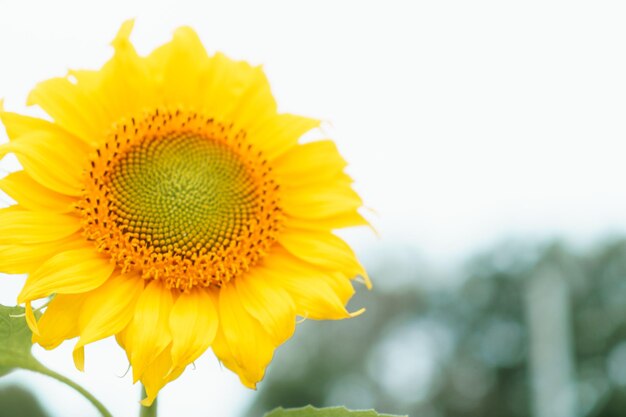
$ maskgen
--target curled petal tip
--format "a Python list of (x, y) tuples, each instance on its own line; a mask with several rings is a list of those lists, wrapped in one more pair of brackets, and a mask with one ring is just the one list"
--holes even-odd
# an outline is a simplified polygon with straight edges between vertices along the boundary
[(362, 308), (354, 312), (348, 314), (352, 318), (359, 316), (365, 312), (367, 310), (364, 308)]
[(140, 404), (145, 407), (150, 407), (153, 403), (156, 398), (156, 396), (147, 396), (146, 398), (140, 401)]

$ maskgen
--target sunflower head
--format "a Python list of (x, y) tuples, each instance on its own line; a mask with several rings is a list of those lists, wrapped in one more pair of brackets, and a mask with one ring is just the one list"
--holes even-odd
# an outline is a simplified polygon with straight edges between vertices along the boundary
[[(78, 336), (73, 355), (78, 369), (84, 368), (84, 345), (114, 335), (128, 355), (134, 378), (146, 386), (148, 405), (166, 383), (178, 377), (186, 367), (211, 346), (218, 358), (251, 388), (262, 378), (276, 348), (293, 334), (297, 316), (315, 319), (340, 319), (355, 316), (344, 308), (354, 291), (350, 280), (360, 276), (369, 285), (366, 274), (349, 246), (333, 233), (334, 229), (367, 224), (358, 211), (362, 204), (344, 170), (346, 164), (331, 140), (299, 143), (300, 136), (320, 125), (317, 120), (278, 112), (263, 70), (218, 54), (208, 55), (193, 30), (184, 27), (176, 30), (173, 40), (144, 57), (138, 55), (129, 40), (133, 22), (125, 22), (113, 42), (114, 55), (101, 69), (76, 71), (37, 84), (27, 100), (49, 114), (49, 121), (4, 111), (0, 102), (0, 117), (10, 140), (0, 147), (0, 155), (14, 153), (23, 169), (0, 179), (0, 187), (16, 204), (0, 210), (0, 272), (28, 275), (17, 302), (25, 303), (34, 341), (49, 349)], [(31, 302), (52, 297), (39, 320), (34, 319)]]

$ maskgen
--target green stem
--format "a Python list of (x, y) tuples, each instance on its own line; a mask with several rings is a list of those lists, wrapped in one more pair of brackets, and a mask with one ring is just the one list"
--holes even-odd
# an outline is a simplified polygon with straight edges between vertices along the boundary
[(32, 359), (27, 362), (26, 366), (21, 366), (25, 369), (45, 375), (55, 379), (74, 389), (90, 402), (100, 413), (104, 417), (113, 417), (111, 413), (105, 408), (103, 404), (98, 401), (94, 396), (81, 386), (68, 378), (46, 367), (38, 361)]
[[(155, 397), (155, 399), (151, 406), (150, 407), (146, 407), (142, 405), (140, 405), (140, 417), (156, 417), (157, 415), (157, 400)], [(146, 393), (145, 388), (142, 384), (141, 396), (140, 400), (141, 399), (145, 398), (147, 394)]]

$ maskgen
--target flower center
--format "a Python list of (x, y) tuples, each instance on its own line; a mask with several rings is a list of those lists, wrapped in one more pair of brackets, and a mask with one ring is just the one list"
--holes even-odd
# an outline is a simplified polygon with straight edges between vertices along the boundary
[(245, 132), (234, 132), (228, 127), (194, 113), (177, 111), (171, 112), (160, 110), (137, 121), (120, 124), (97, 151), (92, 159), (84, 197), (79, 206), (83, 217), (86, 238), (95, 242), (99, 250), (109, 254), (125, 273), (135, 269), (145, 278), (164, 280), (169, 287), (187, 290), (195, 286), (221, 285), (255, 265), (269, 250), (282, 223), (282, 216), (278, 203), (276, 185), (262, 153), (246, 142)]
[(154, 247), (156, 252), (172, 252), (188, 256), (203, 249), (211, 250), (223, 244), (225, 239), (232, 239), (240, 234), (242, 228), (253, 215), (256, 201), (255, 184), (239, 157), (225, 145), (214, 140), (187, 133), (155, 139), (145, 140), (131, 147), (112, 170), (110, 178), (111, 189), (114, 203), (112, 207), (122, 222), (128, 234)]

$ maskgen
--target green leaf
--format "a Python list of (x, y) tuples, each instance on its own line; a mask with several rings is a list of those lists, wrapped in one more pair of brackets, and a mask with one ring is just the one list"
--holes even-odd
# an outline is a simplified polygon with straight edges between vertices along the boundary
[(27, 324), (25, 318), (25, 311), (23, 307), (7, 307), (0, 304), (0, 376), (6, 375), (16, 368), (29, 368), (36, 361), (31, 354), (32, 341), (31, 343), (32, 333)]
[(280, 407), (266, 414), (265, 417), (408, 417), (406, 416), (394, 416), (387, 414), (380, 414), (373, 410), (361, 410), (355, 411), (349, 410), (344, 407), (320, 408), (316, 408), (309, 405), (303, 408), (285, 409)]

